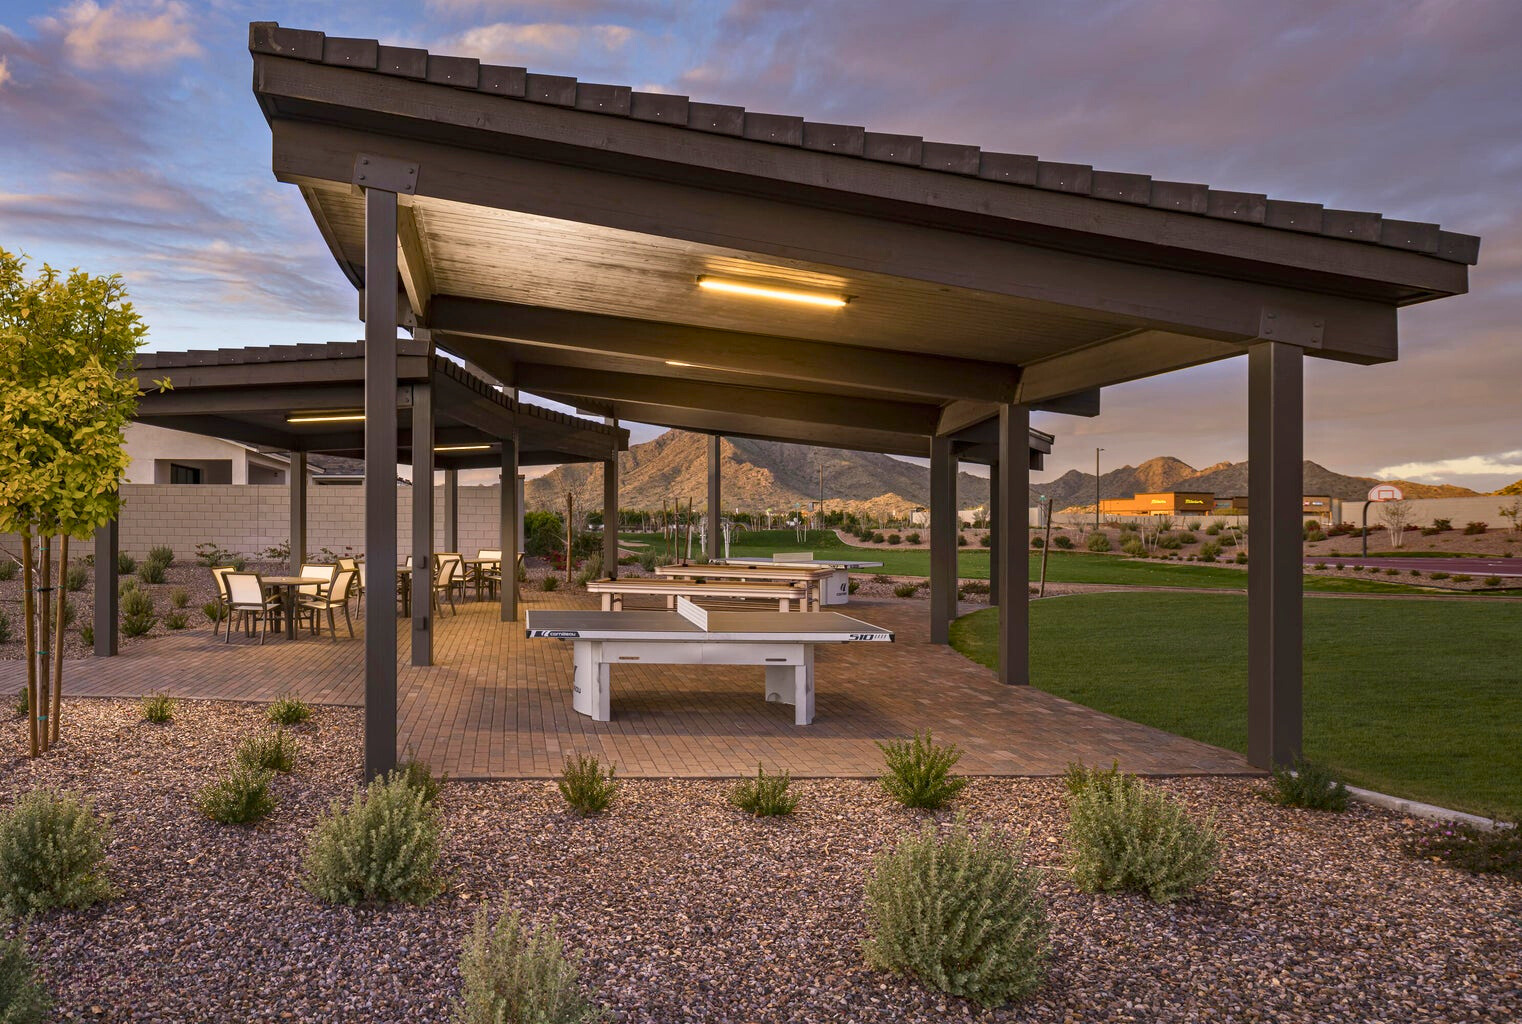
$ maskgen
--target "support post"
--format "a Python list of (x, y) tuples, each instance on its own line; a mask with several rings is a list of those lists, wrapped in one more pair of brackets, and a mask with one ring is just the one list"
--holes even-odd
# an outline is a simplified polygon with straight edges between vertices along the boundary
[(999, 529), (1000, 525), (1000, 500), (999, 491), (1000, 469), (998, 461), (994, 461), (990, 466), (990, 493), (988, 521), (989, 539), (988, 549), (990, 562), (989, 585), (989, 606), (998, 606), (1000, 599), (1000, 585), (999, 574), (994, 570), (997, 563), (998, 552), (1002, 539)]
[(1026, 529), (1030, 470), (1029, 445), (1029, 408), (1023, 405), (1005, 404), (1000, 407), (998, 432), (999, 492), (998, 502), (999, 518), (995, 528), (1001, 539), (993, 570), (1000, 580), (1001, 599), (998, 609), (999, 681), (1009, 685), (1029, 685), (1029, 614), (1028, 563), (1024, 550), (1010, 541)]
[(609, 578), (617, 578), (618, 572), (619, 481), (618, 464), (618, 453), (616, 449), (603, 464), (603, 572)]
[(365, 425), (364, 541), (367, 565), (367, 599), (365, 603), (365, 777), (372, 780), (396, 766), (397, 718), (397, 620), (395, 604), (397, 585), (397, 464), (398, 460), (396, 327), (397, 321), (397, 193), (372, 187), (365, 190)]
[(949, 644), (949, 629), (957, 609), (956, 593), (958, 579), (956, 538), (959, 525), (956, 504), (956, 479), (957, 463), (950, 438), (938, 436), (931, 439), (930, 452), (930, 609), (931, 613), (930, 642), (937, 644)]
[(708, 454), (708, 476), (706, 552), (710, 559), (722, 557), (720, 521), (722, 516), (720, 454), (720, 435), (710, 435)]
[(1285, 342), (1260, 342), (1249, 348), (1249, 486), (1252, 540), (1248, 577), (1248, 762), (1263, 769), (1290, 764), (1300, 754), (1302, 738), (1302, 627), (1303, 351)]
[(444, 551), (460, 551), (459, 542), (458, 500), (459, 494), (458, 469), (450, 468), (444, 471), (444, 491), (443, 506), (444, 528)]
[(502, 551), (502, 573), (500, 621), (505, 622), (515, 621), (518, 617), (517, 596), (518, 591), (517, 572), (521, 515), (518, 483), (518, 455), (516, 438), (501, 440), (502, 461), (499, 517), (500, 521), (500, 544)]
[(430, 384), (413, 385), (412, 398), (412, 526), (411, 549), (413, 564), (411, 583), (411, 665), (423, 667), (432, 665), (431, 596), (432, 585), (434, 520), (434, 435), (435, 419)]
[(93, 614), (94, 656), (99, 657), (117, 656), (119, 649), (118, 580), (119, 531), (118, 520), (114, 519), (94, 532), (94, 607)]
[(300, 575), (302, 566), (306, 559), (307, 541), (307, 453), (293, 451), (289, 453), (289, 570), (292, 575)]

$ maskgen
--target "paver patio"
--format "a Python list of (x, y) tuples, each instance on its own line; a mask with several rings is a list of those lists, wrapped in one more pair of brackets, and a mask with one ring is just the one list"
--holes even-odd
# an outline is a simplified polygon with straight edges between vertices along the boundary
[[(877, 775), (883, 758), (875, 743), (931, 726), (937, 738), (963, 747), (962, 771), (979, 775), (1059, 774), (1071, 760), (1107, 764), (1116, 759), (1130, 771), (1158, 774), (1251, 772), (1244, 758), (1232, 752), (1098, 713), (1031, 687), (1002, 687), (991, 672), (944, 646), (929, 644), (926, 601), (862, 599), (842, 610), (896, 631), (894, 645), (819, 645), (816, 654), (816, 718), (812, 726), (794, 726), (792, 707), (763, 702), (760, 669), (742, 667), (623, 665), (614, 674), (613, 721), (599, 724), (571, 710), (571, 644), (524, 638), (522, 623), (500, 623), (495, 603), (466, 602), (436, 619), (435, 666), (412, 668), (405, 627), (399, 647), (399, 746), (455, 778), (551, 777), (567, 753), (590, 753), (614, 762), (625, 776), (716, 777), (754, 773), (757, 762), (805, 777), (856, 777)], [(71, 661), (65, 674), (68, 696), (135, 697), (154, 691), (187, 698), (266, 702), (288, 692), (312, 703), (360, 706), (363, 702), (363, 646), (342, 636), (340, 640), (272, 638), (261, 647), (235, 632), (231, 645), (214, 639), (206, 629), (155, 639), (115, 658)], [(526, 592), (527, 608), (591, 608), (596, 600), (580, 591)], [(0, 689), (19, 689), (24, 669), (22, 662), (0, 662)]]

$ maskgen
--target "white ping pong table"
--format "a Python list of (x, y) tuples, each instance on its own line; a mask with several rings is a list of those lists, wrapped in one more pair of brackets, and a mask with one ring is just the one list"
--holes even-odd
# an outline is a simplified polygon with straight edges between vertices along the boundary
[(850, 571), (883, 567), (882, 561), (820, 558), (815, 558), (812, 551), (793, 552), (777, 552), (770, 556), (755, 556), (714, 559), (717, 564), (743, 568), (796, 567), (826, 568), (832, 570), (830, 576), (819, 584), (820, 602), (825, 605), (849, 603), (850, 589)]
[(526, 622), (526, 637), (573, 641), (573, 709), (599, 722), (611, 720), (611, 667), (616, 664), (693, 664), (765, 666), (765, 700), (795, 705), (795, 724), (810, 725), (814, 712), (813, 647), (818, 643), (893, 642), (893, 632), (836, 612), (764, 612), (708, 611), (680, 596), (673, 611), (528, 610)]

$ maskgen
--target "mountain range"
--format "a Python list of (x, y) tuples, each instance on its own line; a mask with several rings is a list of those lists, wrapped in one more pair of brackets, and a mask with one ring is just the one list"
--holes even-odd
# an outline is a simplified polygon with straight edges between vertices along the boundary
[[(726, 437), (720, 439), (723, 505), (750, 511), (785, 511), (820, 497), (820, 470), (828, 506), (844, 500), (848, 508), (871, 507), (875, 512), (929, 504), (928, 467), (884, 455)], [(620, 455), (620, 503), (626, 509), (659, 509), (663, 503), (691, 502), (699, 509), (706, 503), (708, 437), (672, 429)], [(1221, 462), (1199, 470), (1178, 459), (1165, 456), (1108, 471), (1100, 476), (1099, 489), (1102, 498), (1129, 497), (1135, 493), (1174, 490), (1200, 490), (1228, 496), (1246, 494), (1248, 463)], [(602, 507), (601, 468), (595, 464), (565, 465), (525, 483), (527, 507), (563, 509), (567, 490), (574, 494), (578, 508)], [(1348, 500), (1361, 499), (1375, 482), (1394, 482), (1410, 497), (1457, 497), (1477, 494), (1467, 488), (1341, 475), (1308, 460), (1304, 464), (1304, 492)], [(1045, 495), (1057, 510), (1093, 504), (1095, 476), (1074, 470), (1030, 488), (1030, 504)], [(958, 507), (971, 508), (988, 503), (989, 479), (964, 472), (958, 476)]]

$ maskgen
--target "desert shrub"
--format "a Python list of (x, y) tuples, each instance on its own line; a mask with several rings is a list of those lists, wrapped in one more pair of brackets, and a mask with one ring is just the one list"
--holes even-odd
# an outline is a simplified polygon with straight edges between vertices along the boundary
[(188, 607), (190, 597), (189, 593), (185, 588), (177, 587), (170, 592), (170, 602), (172, 607), (176, 609), (184, 609)]
[(916, 545), (921, 543), (921, 534), (917, 532), (910, 532), (905, 538), (905, 542), (911, 544)]
[(166, 627), (171, 630), (179, 630), (185, 628), (188, 624), (188, 617), (183, 611), (176, 611), (168, 613), (164, 616), (163, 621)]
[(27, 715), (30, 709), (29, 700), (29, 692), (24, 684), (12, 698), (12, 708), (16, 717), (22, 717)]
[(80, 630), (80, 637), (83, 644), (88, 647), (93, 647), (94, 643), (94, 632), (93, 625), (89, 624), (84, 624)]
[(1087, 549), (1092, 552), (1107, 552), (1112, 550), (1112, 545), (1107, 534), (1100, 532), (1091, 534), (1086, 544)]
[(263, 553), (264, 559), (279, 562), (288, 562), (290, 558), (290, 542), (287, 540), (266, 548)]
[(267, 719), (274, 724), (285, 726), (300, 725), (311, 718), (312, 710), (308, 705), (299, 699), (291, 696), (283, 696), (273, 701), (266, 712)]
[(454, 1024), (589, 1024), (606, 1019), (604, 1012), (583, 998), (578, 985), (578, 961), (574, 955), (568, 955), (552, 924), (525, 930), (517, 911), (508, 912), (505, 898), (502, 912), (493, 923), (489, 906), (482, 906), (475, 915), (473, 928), (463, 944), (461, 960), (462, 997), (454, 1006)]
[(1472, 521), (1467, 523), (1463, 530), (1463, 534), (1468, 535), (1477, 535), (1486, 533), (1488, 529), (1488, 523), (1480, 521)]
[(431, 806), (437, 801), (446, 777), (435, 777), (427, 764), (414, 757), (408, 757), (398, 766), (397, 771), (406, 783), (423, 793), (424, 802)]
[(65, 574), (65, 589), (70, 592), (77, 592), (83, 589), (88, 581), (89, 571), (87, 566), (76, 564), (68, 567)]
[(104, 874), (104, 855), (110, 836), (109, 825), (95, 814), (92, 802), (69, 794), (40, 788), (22, 795), (8, 811), (0, 812), (0, 916), (23, 917), (56, 907), (83, 908), (115, 894)]
[(1522, 827), (1500, 823), (1494, 828), (1480, 827), (1465, 823), (1437, 822), (1424, 829), (1404, 844), (1405, 851), (1412, 856), (1425, 860), (1436, 860), (1472, 874), (1494, 873), (1522, 883)]
[(891, 545), (899, 545), (902, 541), (901, 536), (897, 533), (890, 533), (886, 539), (887, 543)]
[(1053, 538), (1053, 545), (1060, 549), (1067, 550), (1073, 548), (1073, 542), (1068, 536), (1060, 534)]
[(969, 546), (969, 540), (965, 534), (957, 533), (957, 547), (965, 546)]
[(1039, 549), (1044, 547), (1044, 539), (1040, 536), (1032, 536), (1030, 542), (1030, 546)]
[(1434, 518), (1432, 526), (1436, 530), (1440, 532), (1448, 531), (1452, 529), (1451, 518)]
[(1117, 773), (1112, 777), (1096, 781), (1066, 798), (1071, 816), (1067, 863), (1076, 886), (1087, 892), (1136, 891), (1159, 903), (1175, 901), (1208, 879), (1215, 871), (1220, 848), (1211, 819), (1202, 824), (1193, 823), (1180, 803), (1136, 778)]
[(1280, 805), (1338, 812), (1346, 810), (1350, 797), (1349, 790), (1337, 775), (1327, 766), (1297, 758), (1292, 766), (1275, 768), (1272, 777), (1272, 787), (1269, 794), (1271, 800)]
[(136, 559), (126, 552), (119, 552), (117, 559), (117, 570), (119, 576), (128, 576), (132, 574), (137, 570), (138, 566)]
[(525, 542), (525, 551), (528, 555), (542, 557), (564, 546), (565, 529), (564, 525), (557, 513), (546, 511), (529, 511), (524, 514), (523, 523)]
[(49, 1019), (53, 1001), (35, 976), (35, 969), (20, 936), (0, 940), (0, 1021), (4, 1024), (42, 1024)]
[(852, 579), (848, 581), (848, 594), (856, 594), (861, 583), (858, 580)]
[(157, 692), (144, 697), (140, 701), (140, 710), (147, 721), (157, 724), (165, 724), (173, 720), (176, 700), (161, 692)]
[(1039, 874), (1021, 863), (1019, 855), (986, 828), (973, 835), (961, 816), (944, 835), (931, 823), (876, 856), (865, 890), (869, 937), (864, 947), (868, 963), (875, 968), (912, 975), (929, 986), (992, 1008), (1023, 997), (1043, 984), (1049, 953), (1047, 911), (1038, 894)]
[(219, 623), (225, 616), (229, 614), (228, 609), (218, 601), (204, 603), (201, 610), (212, 623)]
[(1147, 549), (1143, 542), (1138, 537), (1130, 536), (1121, 545), (1122, 552), (1132, 557), (1144, 557), (1147, 553)]
[(1304, 538), (1306, 542), (1318, 542), (1326, 540), (1327, 536), (1318, 529), (1306, 533)]
[(1421, 536), (1433, 536), (1438, 534), (1443, 531), (1440, 531), (1434, 527), (1424, 527), (1420, 529)]
[(121, 631), (124, 636), (137, 637), (149, 633), (157, 621), (152, 596), (147, 592), (134, 587), (121, 595)]
[(902, 598), (910, 598), (914, 596), (918, 589), (918, 583), (906, 583), (898, 584), (893, 587), (893, 592), (895, 596)]
[(1214, 562), (1221, 552), (1221, 545), (1213, 541), (1209, 541), (1202, 544), (1198, 553), (1200, 560)]
[(172, 548), (168, 546), (160, 545), (151, 548), (147, 557), (147, 561), (160, 564), (167, 568), (174, 563), (174, 553)]
[(951, 774), (951, 770), (960, 759), (961, 753), (957, 745), (942, 746), (934, 743), (929, 729), (922, 734), (917, 731), (912, 740), (896, 740), (877, 744), (884, 754), (887, 770), (880, 780), (883, 789), (905, 806), (912, 808), (937, 809), (944, 806), (957, 796), (967, 784), (967, 779)]
[(874, 532), (871, 538), (871, 542), (880, 544), (885, 542), (885, 536), (880, 532)]
[(322, 900), (352, 906), (364, 903), (404, 902), (422, 905), (442, 891), (443, 881), (436, 870), (439, 856), (439, 827), (435, 810), (428, 804), (421, 789), (409, 784), (402, 774), (394, 772), (355, 791), (348, 804), (336, 798), (309, 838), (304, 867), (306, 888)]
[(159, 562), (149, 560), (140, 564), (137, 569), (137, 576), (144, 584), (161, 584), (165, 582), (166, 566)]
[(617, 564), (621, 566), (632, 566), (640, 563), (640, 556), (631, 553), (620, 557)]
[(195, 548), (195, 557), (200, 564), (206, 567), (212, 567), (229, 563), (234, 553), (221, 548), (213, 542), (203, 542), (197, 544)]
[(1485, 587), (1492, 588), (1496, 588), (1501, 586), (1502, 582), (1502, 577), (1492, 575), (1485, 578), (1483, 582)]
[(1343, 562), (1337, 562), (1334, 566), (1335, 569), (1341, 570), (1345, 567)]
[(1229, 533), (1223, 533), (1219, 538), (1217, 543), (1222, 547), (1231, 547), (1236, 546), (1236, 538)]
[(560, 581), (557, 576), (552, 574), (546, 576), (541, 579), (541, 591), (548, 592), (556, 590)]
[(767, 775), (759, 764), (756, 778), (743, 780), (730, 789), (729, 800), (734, 806), (755, 816), (781, 816), (791, 814), (798, 804), (798, 798), (789, 792), (791, 780), (789, 772), (784, 771), (779, 775)]
[(1451, 580), (1456, 583), (1465, 583), (1473, 581), (1473, 576), (1468, 574), (1455, 574), (1451, 576)]
[(1211, 523), (1205, 530), (1206, 534), (1212, 536), (1216, 536), (1220, 534), (1223, 526), (1219, 523)]
[(1410, 575), (1414, 577), (1421, 577), (1422, 575), (1421, 571), (1417, 569), (1410, 570)]
[(1447, 571), (1435, 571), (1430, 574), (1430, 578), (1433, 580), (1441, 580), (1448, 579), (1450, 575)]
[(12, 637), (12, 626), (8, 615), (2, 610), (0, 610), (0, 643), (6, 643), (10, 641)]
[(1139, 781), (1136, 777), (1121, 772), (1118, 766), (1118, 761), (1113, 761), (1109, 769), (1088, 766), (1080, 762), (1069, 762), (1063, 778), (1065, 790), (1069, 796), (1075, 796), (1096, 788), (1108, 791), (1115, 788), (1133, 785)]
[(6, 555), (0, 555), (0, 581), (9, 581), (14, 579), (17, 574), (18, 564), (14, 559)]
[(981, 580), (968, 580), (963, 583), (961, 588), (965, 593), (972, 594), (986, 594), (990, 592), (990, 582)]
[(599, 814), (610, 806), (617, 792), (616, 770), (611, 764), (604, 768), (595, 756), (578, 755), (574, 758), (567, 756), (564, 761), (558, 787), (563, 797), (571, 807), (583, 815)]
[(1327, 567), (1326, 563), (1322, 562), (1318, 562), (1313, 565), (1313, 568), (1317, 570), (1325, 570)]
[(1179, 550), (1185, 542), (1184, 537), (1189, 535), (1166, 534), (1158, 538), (1157, 547), (1168, 550)]
[(1394, 568), (1388, 568), (1384, 570), (1386, 575), (1392, 576), (1399, 575), (1399, 570)]
[(295, 768), (298, 746), (281, 728), (275, 731), (246, 737), (236, 749), (234, 757), (237, 764), (252, 771), (289, 773)]
[[(1201, 529), (1202, 525), (1201, 521), (1197, 520), (1189, 520), (1186, 525), (1186, 529), (1189, 531), (1198, 531)], [(1193, 543), (1192, 538), (1189, 542), (1189, 543)]]
[(1120, 534), (1124, 535), (1128, 533), (1136, 532), (1138, 528), (1134, 522), (1128, 521), (1123, 521), (1118, 524), (1118, 530)]
[(257, 822), (274, 809), (276, 802), (267, 788), (272, 776), (269, 771), (240, 764), (234, 766), (228, 773), (202, 790), (198, 800), (199, 809), (209, 818), (222, 824), (251, 824)]
[(1235, 556), (1234, 561), (1238, 564), (1247, 564), (1249, 559), (1248, 554), (1244, 551), (1238, 551)]

